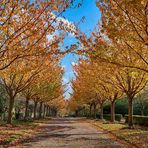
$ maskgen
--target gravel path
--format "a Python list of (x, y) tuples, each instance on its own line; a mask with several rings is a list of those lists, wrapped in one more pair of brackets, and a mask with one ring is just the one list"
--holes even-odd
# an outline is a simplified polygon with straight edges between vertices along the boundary
[(81, 119), (68, 118), (64, 118), (62, 119), (54, 119), (48, 123), (44, 124), (42, 128), (43, 130), (35, 135), (34, 136), (33, 138), (28, 141), (24, 143), (22, 147), (29, 148), (124, 148), (129, 147), (122, 144), (118, 141), (115, 141), (115, 138), (112, 138), (107, 132), (100, 130), (97, 129), (88, 123), (80, 120)]

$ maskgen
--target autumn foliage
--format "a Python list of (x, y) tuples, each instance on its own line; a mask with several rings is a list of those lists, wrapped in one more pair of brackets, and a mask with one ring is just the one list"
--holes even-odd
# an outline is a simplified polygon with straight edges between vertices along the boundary
[[(7, 123), (11, 123), (13, 115), (13, 109), (16, 98), (21, 95), (26, 99), (25, 112), (25, 119), (27, 119), (29, 114), (28, 106), (30, 100), (34, 100), (34, 118), (36, 118), (37, 105), (40, 103), (40, 117), (45, 116), (45, 112), (47, 114), (50, 101), (55, 99), (62, 98), (64, 91), (62, 84), (62, 77), (63, 71), (59, 64), (60, 60), (67, 51), (61, 52), (59, 46), (59, 45), (63, 40), (68, 33), (73, 33), (75, 29), (75, 26), (62, 18), (61, 16), (64, 11), (73, 3), (68, 0), (64, 1), (55, 0), (49, 1), (42, 1), (37, 0), (32, 2), (24, 0), (16, 0), (14, 1), (4, 0), (0, 2), (0, 35), (0, 68), (1, 72), (0, 74), (1, 80), (0, 84), (5, 88), (9, 104), (8, 111), (8, 116)], [(44, 112), (43, 109), (43, 104), (44, 106)]]
[[(84, 107), (89, 107), (91, 117), (93, 107), (94, 113), (94, 117), (96, 118), (97, 109), (100, 108), (100, 118), (103, 119), (103, 107), (106, 102), (109, 102), (111, 106), (111, 122), (115, 122), (115, 104), (118, 99), (121, 99), (126, 96), (128, 100), (128, 117), (129, 127), (133, 127), (133, 102), (136, 96), (137, 96), (147, 88), (148, 76), (148, 19), (147, 15), (148, 11), (148, 2), (145, 0), (97, 0), (96, 4), (101, 13), (101, 19), (90, 35), (84, 33), (75, 25), (64, 19), (61, 15), (65, 12), (67, 8), (73, 8), (75, 0), (52, 0), (48, 1), (38, 0), (34, 1), (24, 0), (2, 0), (0, 3), (0, 85), (4, 88), (7, 95), (8, 104), (8, 114), (7, 123), (12, 123), (13, 110), (16, 99), (21, 96), (25, 102), (25, 111), (24, 119), (27, 120), (30, 116), (30, 110), (29, 105), (33, 103), (33, 116), (35, 119), (39, 116), (40, 118), (52, 114), (65, 114), (68, 103), (70, 110), (76, 111), (80, 110)], [(63, 70), (60, 63), (60, 59), (69, 52), (78, 54), (82, 57), (74, 67), (75, 78), (71, 81), (73, 91), (71, 94), (71, 100), (67, 103), (64, 99), (65, 87), (63, 84), (62, 79), (64, 71)], [(78, 45), (71, 45), (71, 48), (63, 51), (60, 46), (63, 42), (65, 38), (69, 33), (74, 35), (75, 38), (79, 41)]]
[(110, 102), (111, 106), (111, 121), (114, 122), (115, 120), (115, 103), (117, 99), (122, 99), (125, 95), (128, 99), (128, 118), (129, 126), (132, 127), (133, 125), (133, 102), (136, 96), (141, 92), (147, 87), (148, 77), (148, 35), (147, 28), (148, 24), (147, 20), (148, 2), (143, 0), (133, 0), (129, 1), (123, 0), (97, 0), (96, 4), (101, 12), (101, 21), (98, 22), (98, 25), (94, 31), (89, 36), (79, 31), (77, 38), (80, 42), (78, 46), (80, 48), (76, 51), (79, 55), (83, 55), (85, 58), (79, 61), (77, 65), (74, 68), (75, 74), (75, 78), (72, 82), (72, 86), (74, 91), (71, 97), (72, 98), (70, 102), (71, 109), (77, 111), (87, 105), (90, 109), (90, 115), (93, 107), (94, 109), (94, 116), (96, 116), (96, 107), (100, 105), (100, 115), (103, 120), (103, 112), (102, 105), (106, 102)]

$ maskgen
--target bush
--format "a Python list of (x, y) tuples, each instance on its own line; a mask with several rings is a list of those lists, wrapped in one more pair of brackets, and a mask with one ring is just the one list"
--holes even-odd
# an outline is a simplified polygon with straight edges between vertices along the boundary
[(15, 113), (15, 119), (18, 120), (23, 119), (23, 113), (17, 112), (19, 113)]
[[(148, 116), (147, 116), (133, 115), (133, 123), (136, 124), (140, 125), (144, 125), (148, 126)], [(125, 122), (128, 123), (128, 115), (125, 115)]]
[[(120, 99), (116, 101), (115, 106), (115, 114), (122, 114), (122, 116), (124, 116), (128, 114), (128, 99), (126, 98), (122, 99)], [(136, 115), (141, 115), (140, 105), (138, 103), (134, 102), (133, 107), (133, 114)], [(111, 111), (110, 107), (110, 103), (108, 103), (104, 105), (103, 110), (104, 114), (110, 114), (111, 113), (110, 109)], [(148, 108), (147, 106), (144, 110), (144, 114), (145, 116), (148, 115)]]
[[(120, 114), (115, 114), (115, 120), (117, 121), (121, 121), (122, 117), (122, 115)], [(103, 114), (104, 119), (109, 120), (111, 120), (111, 114)], [(100, 115), (97, 115), (98, 118), (100, 118)]]
[[(115, 106), (115, 114), (122, 114), (123, 117), (125, 114), (128, 114), (128, 102), (127, 98), (123, 98), (125, 99), (120, 99), (116, 101)], [(111, 114), (111, 110), (110, 105), (111, 107), (110, 103), (108, 103), (104, 105), (103, 110), (104, 114)]]

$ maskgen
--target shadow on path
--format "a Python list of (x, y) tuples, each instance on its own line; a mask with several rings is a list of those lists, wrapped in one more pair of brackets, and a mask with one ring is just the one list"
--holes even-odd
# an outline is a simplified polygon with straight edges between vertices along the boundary
[(44, 148), (44, 147), (49, 148), (127, 148), (124, 145), (109, 137), (108, 132), (100, 131), (97, 129), (96, 129), (89, 124), (84, 122), (81, 122), (81, 120), (76, 118), (64, 118), (62, 119), (54, 119), (48, 123), (43, 124), (40, 131), (37, 133), (31, 138), (29, 138), (24, 141), (23, 141), (21, 145), (24, 147), (31, 148), (41, 147)]

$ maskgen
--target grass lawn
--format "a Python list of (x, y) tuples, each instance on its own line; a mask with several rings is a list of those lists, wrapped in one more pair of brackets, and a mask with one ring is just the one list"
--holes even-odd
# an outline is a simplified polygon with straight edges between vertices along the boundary
[(14, 145), (22, 141), (23, 141), (34, 134), (36, 132), (39, 130), (39, 125), (42, 125), (40, 124), (45, 123), (49, 121), (49, 119), (43, 119), (41, 120), (36, 120), (31, 122), (17, 121), (13, 121), (13, 124), (12, 125), (8, 125), (3, 122), (0, 122), (0, 148), (1, 146), (10, 145)]
[(136, 147), (143, 148), (148, 148), (148, 127), (143, 127), (137, 126), (136, 125), (134, 129), (128, 129), (128, 126), (126, 124), (114, 123), (114, 124), (107, 122), (103, 122), (99, 120), (97, 121), (91, 120), (92, 124), (97, 126), (103, 129), (108, 131), (120, 139), (124, 140), (133, 145)]

